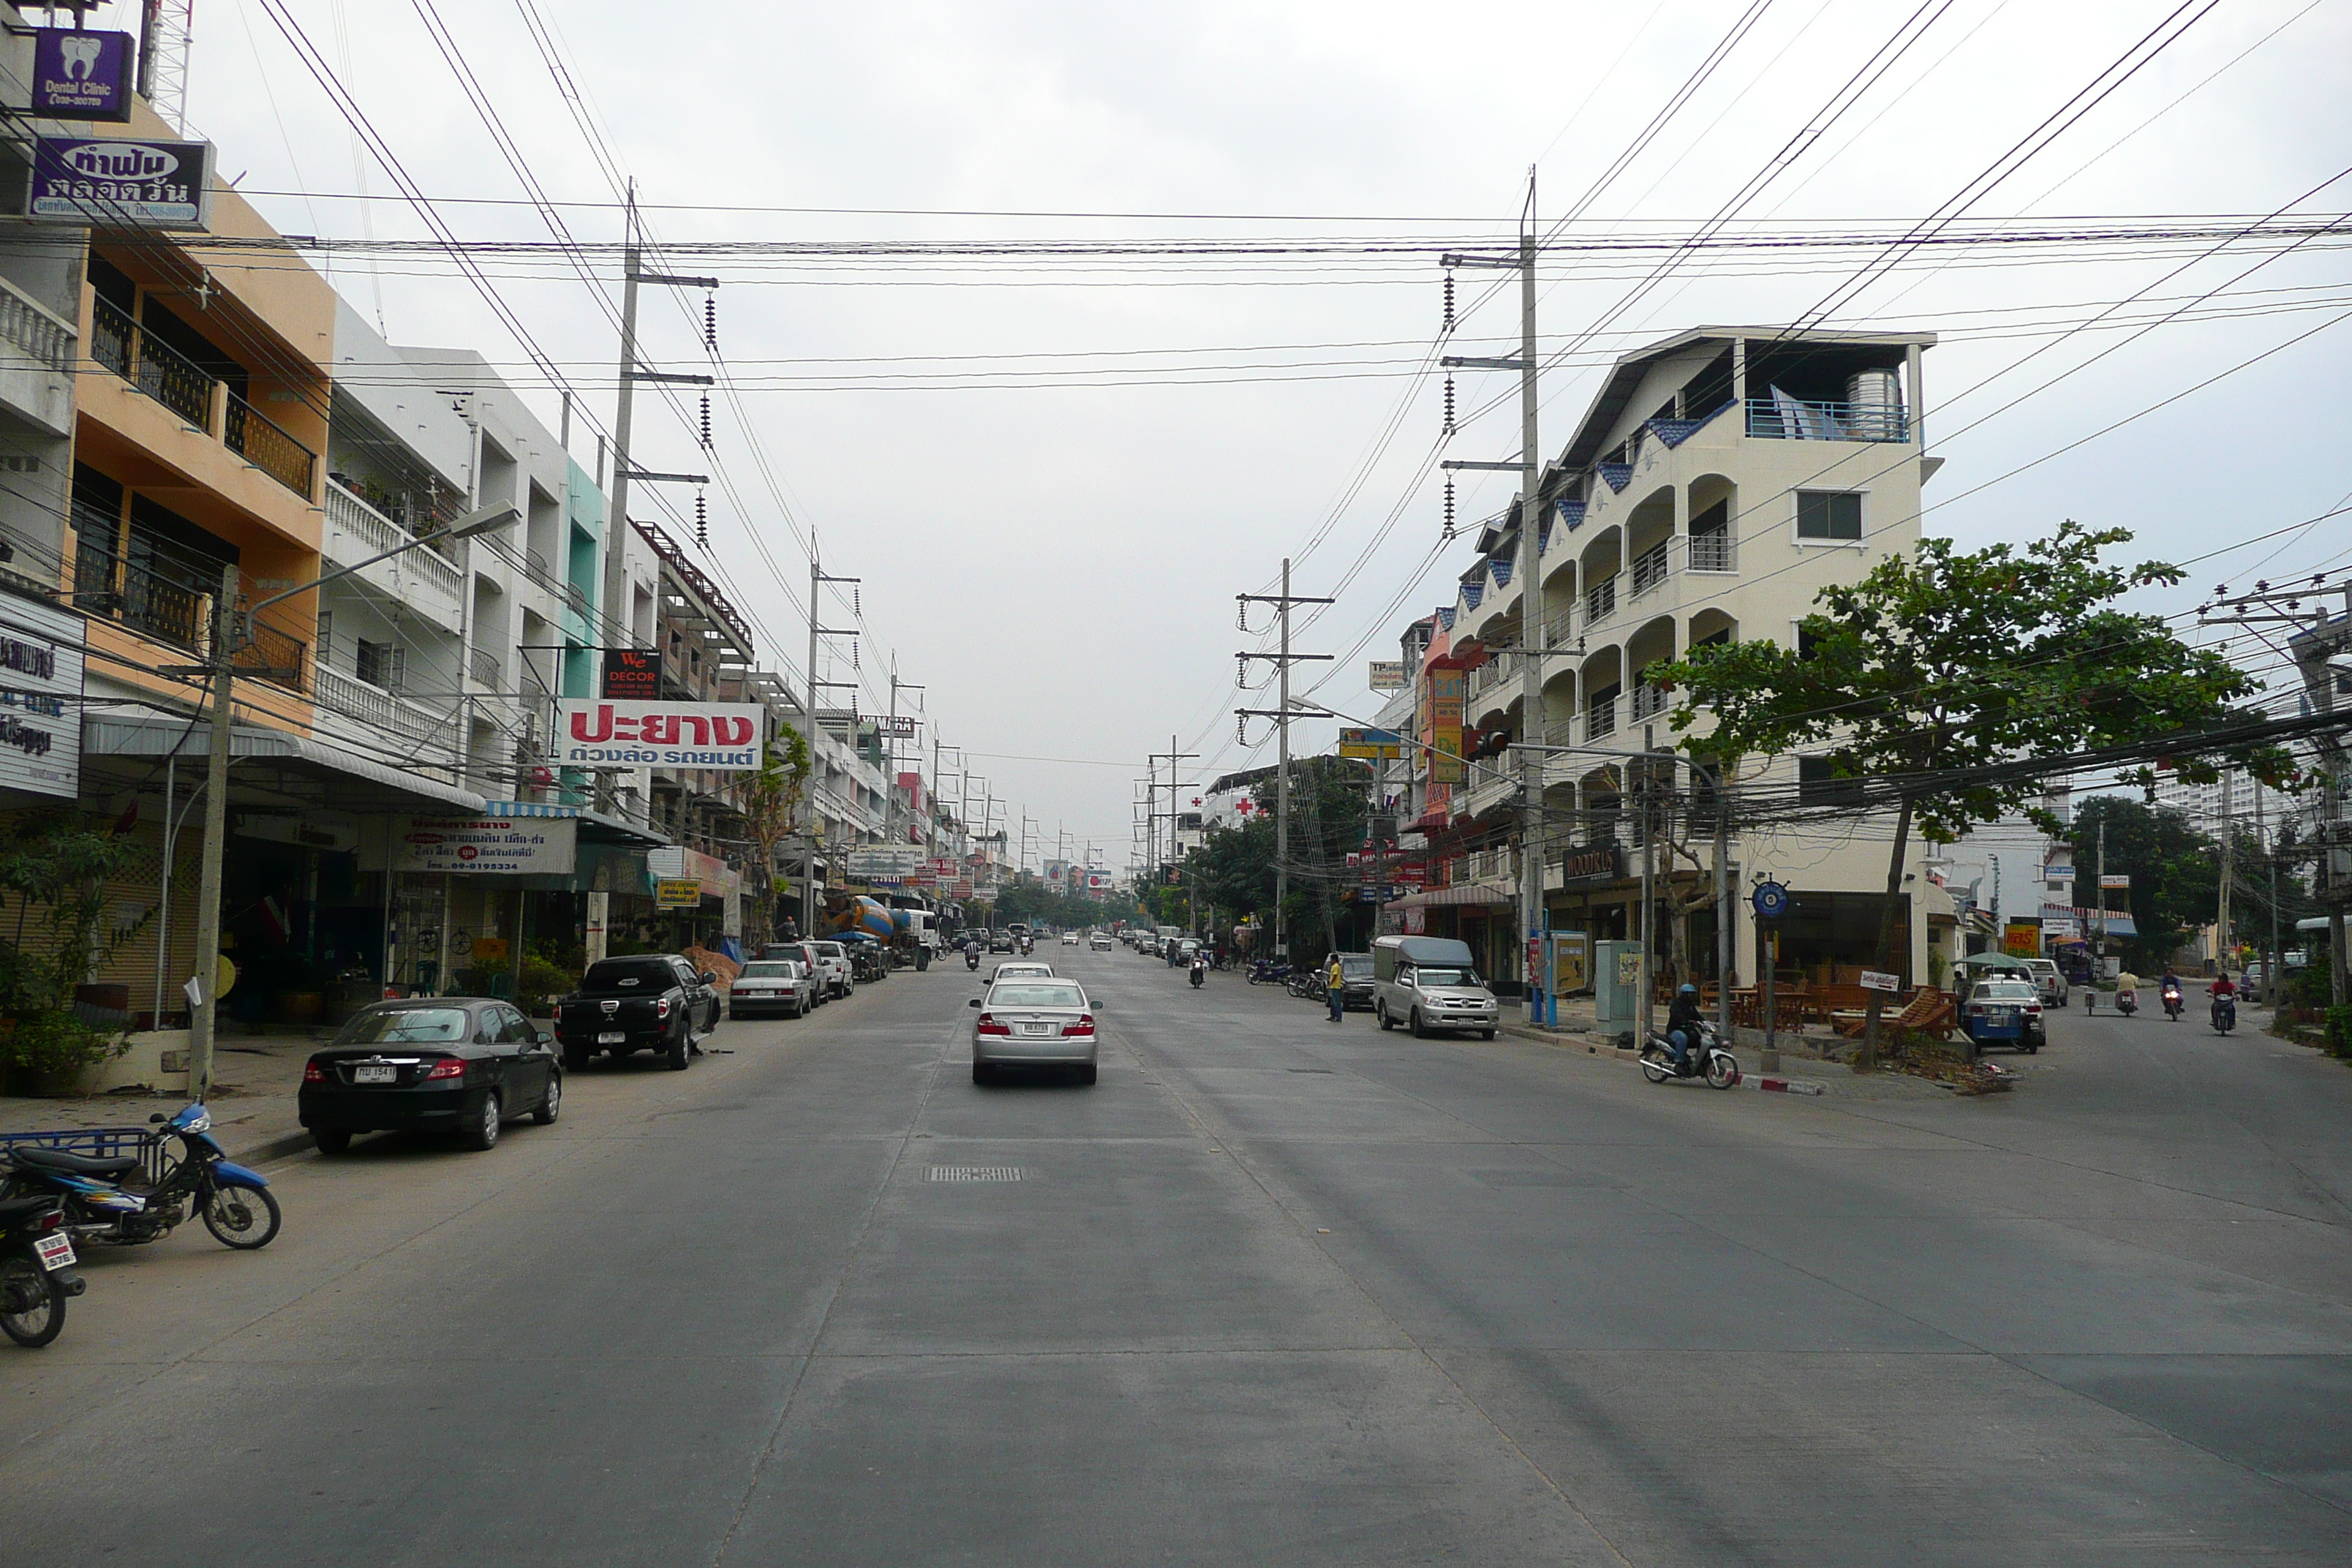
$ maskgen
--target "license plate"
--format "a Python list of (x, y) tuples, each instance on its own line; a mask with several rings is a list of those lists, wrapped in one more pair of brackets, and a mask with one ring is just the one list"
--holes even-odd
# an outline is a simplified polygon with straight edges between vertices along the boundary
[(597, 1043), (601, 1045), (625, 1044), (626, 1036), (625, 1031), (603, 1031), (597, 1035)]
[(77, 1260), (69, 1237), (63, 1234), (49, 1234), (37, 1237), (35, 1242), (35, 1252), (46, 1271), (53, 1271), (69, 1266)]
[(352, 1070), (352, 1081), (356, 1084), (392, 1084), (397, 1082), (397, 1068), (391, 1065), (362, 1064), (355, 1066)]
[(1021, 1031), (1024, 1036), (1044, 1036), (1052, 1032), (1053, 1026), (1043, 1023), (1024, 1023), (1020, 1026)]

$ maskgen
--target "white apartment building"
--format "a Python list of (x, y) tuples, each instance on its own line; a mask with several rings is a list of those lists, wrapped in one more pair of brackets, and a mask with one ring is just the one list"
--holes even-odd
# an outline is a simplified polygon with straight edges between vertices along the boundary
[[(1918, 541), (1921, 487), (1942, 461), (1921, 452), (1922, 359), (1933, 334), (1708, 328), (1684, 332), (1621, 358), (1538, 488), (1543, 718), (1547, 907), (1553, 926), (1623, 938), (1637, 927), (1638, 846), (1623, 814), (1630, 759), (1646, 745), (1671, 746), (1670, 693), (1643, 679), (1644, 670), (1705, 642), (1768, 637), (1791, 645), (1821, 587), (1856, 579)], [(1756, 973), (1757, 932), (1743, 894), (1768, 876), (1793, 890), (1797, 909), (1780, 923), (1782, 969), (1851, 982), (1874, 948), (1894, 824), (1891, 815), (1790, 820), (1735, 834), (1731, 852), (1738, 891), (1734, 971), (1743, 983)], [(1401, 921), (1481, 942), (1495, 973), (1516, 976), (1518, 768), (1513, 752), (1497, 751), (1449, 790), (1421, 777), (1433, 887), (1391, 907)], [(1424, 689), (1442, 668), (1463, 671), (1465, 749), (1526, 740), (1518, 546), (1523, 510), (1486, 529), (1420, 674)], [(1924, 874), (1916, 836), (1905, 875), (1907, 974), (1927, 979), (1930, 938), (1953, 952), (1950, 903)], [(1833, 806), (1841, 787), (1818, 765), (1783, 757), (1737, 782)], [(1693, 916), (1692, 954), (1700, 973), (1714, 970), (1711, 908)], [(1701, 872), (1684, 859), (1674, 874), (1695, 884)]]

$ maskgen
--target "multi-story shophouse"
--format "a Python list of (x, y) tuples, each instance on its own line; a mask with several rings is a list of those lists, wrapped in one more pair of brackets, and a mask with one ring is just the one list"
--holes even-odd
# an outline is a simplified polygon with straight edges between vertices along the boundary
[[(1921, 450), (1922, 359), (1932, 334), (1700, 328), (1626, 355), (1616, 363), (1559, 456), (1540, 476), (1532, 519), (1519, 504), (1486, 530), (1421, 665), (1423, 733), (1463, 753), (1454, 783), (1445, 758), (1422, 774), (1432, 886), (1392, 905), (1397, 918), (1470, 939), (1497, 977), (1518, 975), (1519, 743), (1545, 745), (1542, 856), (1547, 914), (1553, 927), (1618, 938), (1637, 932), (1639, 838), (1627, 805), (1645, 749), (1672, 746), (1671, 695), (1644, 673), (1705, 642), (1764, 637), (1792, 643), (1821, 587), (1855, 579), (1918, 540), (1921, 487), (1940, 462)], [(1791, 889), (1796, 909), (1779, 923), (1780, 966), (1792, 973), (1851, 981), (1874, 952), (1892, 844), (1891, 813), (1830, 821), (1801, 816), (1736, 831), (1729, 846), (1738, 890), (1766, 876)], [(1687, 952), (1697, 973), (1714, 971), (1712, 813), (1707, 776), (1685, 763), (1657, 766), (1685, 811), (1656, 846), (1665, 899), (1690, 910)], [(1916, 835), (1898, 913), (1906, 977), (1928, 978), (1931, 942), (1951, 943), (1949, 904), (1922, 873)], [(1810, 758), (1748, 759), (1733, 784), (1832, 807), (1847, 787)], [(1755, 973), (1756, 925), (1744, 899), (1735, 900), (1734, 975)], [(1522, 696), (1526, 657), (1540, 658), (1543, 729), (1528, 733)], [(1518, 581), (1519, 528), (1539, 529), (1536, 583)], [(1540, 648), (1522, 653), (1522, 598), (1539, 595)]]

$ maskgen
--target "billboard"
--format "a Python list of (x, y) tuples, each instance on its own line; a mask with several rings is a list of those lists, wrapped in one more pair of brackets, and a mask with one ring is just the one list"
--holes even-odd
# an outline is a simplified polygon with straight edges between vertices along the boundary
[(471, 875), (490, 873), (567, 875), (575, 869), (577, 820), (573, 818), (500, 817), (448, 818), (413, 816), (394, 819), (397, 837), (393, 857), (396, 869)]
[(135, 45), (130, 33), (47, 27), (35, 32), (32, 103), (34, 114), (58, 119), (105, 122), (128, 122), (131, 110), (131, 67)]
[(1103, 871), (1089, 871), (1087, 875), (1087, 888), (1089, 892), (1108, 892), (1112, 887), (1112, 878), (1110, 873)]
[(659, 677), (660, 655), (657, 649), (606, 648), (603, 652), (599, 696), (604, 699), (640, 701), (654, 701), (660, 698)]
[(692, 878), (660, 879), (656, 881), (656, 902), (657, 910), (698, 909), (702, 895), (700, 881)]
[(1048, 860), (1044, 863), (1044, 879), (1048, 886), (1059, 889), (1067, 883), (1070, 866), (1066, 860)]
[(2038, 922), (2010, 921), (2003, 931), (2002, 951), (2014, 956), (2037, 957), (2041, 955), (2042, 928)]
[(1369, 671), (1369, 687), (1372, 691), (1393, 691), (1402, 689), (1408, 684), (1403, 661), (1370, 661)]
[(580, 767), (647, 766), (755, 772), (761, 764), (764, 712), (758, 705), (580, 699), (565, 699), (559, 703), (554, 762), (559, 765)]
[(37, 136), (27, 212), (33, 217), (116, 224), (127, 221), (161, 228), (203, 229), (208, 226), (210, 144), (142, 139)]
[(84, 681), (84, 632), (82, 616), (30, 599), (0, 594), (0, 786), (72, 800), (79, 793)]
[(1430, 673), (1432, 720), (1430, 779), (1433, 783), (1451, 784), (1464, 783), (1467, 774), (1462, 757), (1463, 719), (1466, 676), (1460, 668), (1433, 668)]
[(1343, 729), (1339, 731), (1339, 754), (1343, 758), (1358, 758), (1378, 761), (1391, 761), (1402, 756), (1402, 739), (1394, 731), (1376, 729)]

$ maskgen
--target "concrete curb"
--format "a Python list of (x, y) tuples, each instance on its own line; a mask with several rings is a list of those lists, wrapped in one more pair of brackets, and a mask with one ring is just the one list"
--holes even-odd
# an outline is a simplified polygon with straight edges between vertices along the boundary
[(298, 1129), (290, 1132), (280, 1134), (233, 1148), (225, 1147), (226, 1157), (235, 1163), (250, 1166), (258, 1166), (278, 1163), (315, 1148), (315, 1140), (310, 1131)]
[(1819, 1097), (1827, 1094), (1826, 1085), (1809, 1081), (1784, 1079), (1773, 1076), (1759, 1076), (1749, 1080), (1757, 1089), (1768, 1092), (1780, 1092)]

